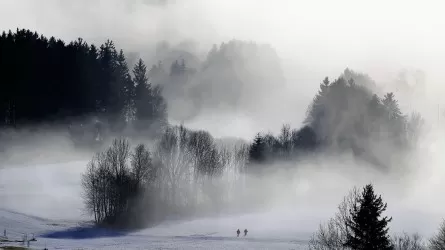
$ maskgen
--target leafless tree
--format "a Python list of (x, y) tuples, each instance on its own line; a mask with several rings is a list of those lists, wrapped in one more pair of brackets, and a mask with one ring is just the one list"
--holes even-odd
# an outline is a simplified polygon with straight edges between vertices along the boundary
[(349, 228), (347, 226), (347, 222), (350, 218), (350, 210), (357, 202), (360, 194), (358, 189), (355, 186), (344, 199), (338, 207), (338, 211), (333, 218), (332, 218), (325, 224), (321, 224), (318, 231), (312, 236), (309, 242), (309, 249), (314, 250), (337, 250), (350, 249), (344, 246), (347, 238)]
[[(145, 188), (148, 183), (152, 183), (156, 177), (156, 170), (153, 166), (151, 159), (150, 154), (143, 145), (138, 145), (131, 155), (129, 142), (125, 139), (115, 139), (112, 144), (106, 151), (96, 154), (88, 164), (86, 172), (82, 176), (83, 197), (87, 210), (94, 215), (95, 222), (112, 224), (124, 221), (129, 218), (132, 203)], [(131, 168), (129, 165), (131, 159)]]
[(392, 238), (392, 243), (394, 247), (394, 250), (426, 250), (426, 247), (422, 241), (422, 237), (418, 234), (414, 234), (410, 235), (406, 233), (402, 234), (404, 235), (397, 235)]
[(439, 232), (431, 239), (430, 240), (429, 245), (429, 249), (434, 250), (444, 250), (445, 248), (445, 221), (443, 221), (440, 226), (439, 228)]

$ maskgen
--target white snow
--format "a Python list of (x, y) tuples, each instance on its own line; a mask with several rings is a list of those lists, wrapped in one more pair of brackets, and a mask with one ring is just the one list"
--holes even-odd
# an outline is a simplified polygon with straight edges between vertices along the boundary
[[(21, 241), (23, 234), (34, 234), (37, 240), (29, 245), (36, 249), (103, 249), (307, 249), (307, 241), (311, 233), (317, 230), (319, 224), (328, 220), (336, 211), (337, 205), (350, 186), (346, 179), (332, 174), (328, 179), (319, 173), (313, 176), (301, 173), (297, 192), (298, 204), (285, 206), (278, 203), (277, 208), (262, 212), (236, 215), (229, 215), (180, 221), (176, 220), (167, 221), (157, 226), (138, 231), (124, 232), (91, 229), (90, 217), (84, 212), (81, 195), (80, 178), (87, 162), (83, 160), (63, 163), (51, 164), (31, 164), (0, 169), (0, 238), (6, 228), (8, 238)], [(388, 201), (388, 215), (393, 216), (394, 220), (391, 224), (391, 231), (396, 233), (404, 231), (410, 233), (418, 232), (426, 238), (436, 231), (442, 216), (427, 207), (420, 206), (400, 196), (396, 199), (387, 187), (383, 197)], [(249, 232), (247, 237), (236, 237), (235, 231), (239, 228), (242, 232), (246, 227)], [(408, 196), (415, 202), (418, 197), (411, 192)], [(328, 188), (333, 189), (331, 193), (325, 193)], [(322, 180), (324, 185), (315, 185)], [(381, 190), (386, 187), (379, 183)], [(314, 187), (324, 188), (318, 191)]]
[[(92, 229), (88, 217), (82, 210), (83, 206), (80, 194), (80, 176), (87, 163), (82, 161), (44, 165), (34, 165), (0, 169), (0, 236), (5, 229), (9, 240), (21, 240), (24, 234), (34, 234), (37, 240), (30, 242), (30, 247), (34, 249), (42, 249), (46, 247), (50, 249), (307, 249), (308, 232), (313, 231), (313, 225), (306, 222), (311, 211), (300, 211), (300, 216), (296, 217), (291, 215), (299, 212), (293, 209), (253, 214), (226, 216), (215, 218), (206, 218), (187, 221), (169, 221), (155, 227), (131, 232)], [(241, 235), (237, 239), (235, 231), (239, 228), (242, 232), (246, 227), (249, 231), (247, 238)], [(19, 245), (23, 243), (0, 243), (0, 247), (4, 245)]]

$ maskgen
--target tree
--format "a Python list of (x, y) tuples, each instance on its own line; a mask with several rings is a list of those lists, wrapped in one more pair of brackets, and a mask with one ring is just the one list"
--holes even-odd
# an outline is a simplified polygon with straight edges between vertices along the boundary
[(382, 101), (382, 102), (386, 110), (388, 115), (388, 119), (393, 120), (401, 119), (402, 118), (402, 114), (399, 107), (397, 100), (395, 100), (395, 97), (393, 93), (392, 92), (385, 94), (385, 95)]
[(445, 249), (445, 221), (443, 221), (440, 226), (439, 229), (438, 233), (432, 238), (430, 240), (429, 245), (429, 249), (436, 250), (441, 250)]
[(359, 191), (355, 186), (343, 200), (338, 207), (338, 211), (333, 218), (331, 218), (325, 225), (321, 224), (318, 231), (313, 234), (309, 242), (309, 250), (345, 250), (350, 248), (345, 245), (348, 236), (350, 232), (350, 228), (349, 228), (347, 223), (351, 218), (350, 210), (355, 206), (359, 199), (360, 195)]
[(266, 158), (266, 145), (264, 140), (262, 136), (258, 133), (255, 138), (249, 150), (249, 162), (252, 163), (256, 163), (256, 164), (264, 162)]
[(116, 74), (117, 88), (119, 89), (121, 94), (120, 101), (123, 109), (121, 114), (126, 121), (133, 120), (134, 105), (135, 91), (135, 87), (130, 75), (125, 56), (122, 49), (117, 56), (116, 63), (117, 63), (116, 70)]
[(324, 107), (324, 105), (326, 101), (326, 97), (328, 93), (330, 84), (328, 77), (325, 77), (325, 78), (321, 84), (320, 83), (320, 88), (317, 94), (310, 105), (306, 115), (305, 123), (308, 124), (312, 123), (321, 117), (325, 114)]
[(140, 197), (147, 188), (152, 187), (158, 175), (158, 169), (152, 163), (150, 154), (144, 145), (138, 145), (135, 149), (132, 155), (130, 151), (130, 145), (126, 139), (121, 138), (113, 140), (112, 144), (106, 151), (96, 154), (88, 164), (86, 172), (82, 176), (83, 196), (87, 211), (94, 215), (95, 222), (99, 224), (126, 226), (137, 221), (134, 207)]
[(147, 70), (145, 65), (142, 59), (139, 59), (138, 63), (135, 66), (133, 70), (133, 75), (134, 75), (133, 79), (135, 86), (135, 117), (137, 121), (144, 121), (151, 120), (153, 115), (152, 105), (151, 101), (152, 90), (151, 85), (148, 81), (147, 74)]
[(426, 248), (422, 241), (421, 235), (417, 234), (410, 235), (406, 233), (402, 234), (404, 235), (397, 235), (392, 238), (392, 243), (394, 247), (394, 250), (426, 250)]
[(153, 86), (148, 82), (147, 69), (141, 58), (133, 69), (135, 88), (135, 115), (137, 126), (136, 126), (139, 130), (144, 129), (150, 129), (153, 134), (159, 134), (166, 125), (167, 123), (167, 107), (164, 99), (162, 95), (162, 90), (160, 86), (151, 87)]
[(350, 230), (347, 235), (347, 239), (344, 245), (358, 250), (363, 249), (377, 249), (381, 250), (388, 249), (393, 249), (390, 238), (388, 235), (388, 224), (393, 218), (384, 217), (380, 218), (387, 207), (387, 203), (383, 203), (381, 196), (377, 196), (374, 192), (374, 188), (370, 183), (364, 187), (358, 202), (350, 209), (351, 216), (347, 221), (347, 226)]

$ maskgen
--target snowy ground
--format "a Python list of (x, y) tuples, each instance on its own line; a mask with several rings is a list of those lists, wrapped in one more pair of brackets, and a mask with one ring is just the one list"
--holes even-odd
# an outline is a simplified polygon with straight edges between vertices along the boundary
[[(24, 234), (34, 234), (37, 241), (29, 243), (31, 248), (42, 249), (46, 247), (50, 249), (306, 249), (308, 236), (306, 232), (314, 229), (305, 230), (307, 216), (290, 219), (285, 213), (292, 214), (296, 211), (283, 210), (278, 218), (270, 213), (241, 215), (237, 216), (200, 219), (189, 221), (166, 222), (156, 227), (138, 231), (128, 232), (93, 229), (88, 222), (88, 217), (83, 213), (80, 195), (79, 178), (86, 162), (70, 162), (70, 163), (16, 167), (0, 169), (0, 235), (5, 228), (9, 240), (21, 240)], [(236, 237), (235, 232), (238, 227), (242, 231), (246, 228), (250, 231), (247, 237)], [(22, 243), (7, 243), (7, 245), (19, 245)]]
[[(130, 232), (119, 232), (93, 229), (88, 221), (89, 217), (84, 214), (81, 196), (80, 177), (86, 165), (85, 161), (52, 164), (30, 164), (0, 169), (0, 237), (6, 228), (8, 239), (20, 240), (24, 234), (34, 234), (38, 241), (30, 243), (31, 248), (40, 249), (46, 248), (51, 249), (307, 249), (307, 241), (311, 233), (317, 229), (320, 222), (325, 221), (335, 213), (337, 204), (351, 185), (339, 176), (327, 173), (329, 179), (319, 174), (315, 177), (316, 187), (337, 188), (336, 185), (344, 186), (344, 190), (334, 190), (328, 195), (325, 191), (311, 194), (310, 184), (301, 189), (298, 205), (276, 209), (260, 213), (197, 219), (186, 221), (170, 221), (149, 229)], [(388, 212), (394, 219), (391, 225), (391, 230), (396, 233), (404, 231), (410, 233), (418, 232), (425, 237), (435, 232), (443, 215), (440, 211), (441, 206), (422, 206), (424, 210), (417, 210), (412, 204), (418, 204), (420, 196), (424, 197), (429, 192), (411, 192), (408, 200), (403, 200), (399, 197), (392, 199), (390, 193), (384, 193), (385, 200), (390, 200)], [(246, 227), (249, 231), (248, 236), (237, 238), (235, 232), (238, 227), (242, 232)], [(317, 203), (320, 199), (328, 202), (323, 204)], [(432, 187), (424, 190), (436, 190)], [(429, 200), (425, 197), (424, 205)], [(323, 185), (318, 184), (323, 180)]]
[[(273, 234), (268, 237), (252, 234), (247, 237), (243, 237), (237, 238), (233, 236), (235, 232), (223, 231), (210, 231), (212, 223), (199, 221), (195, 221), (168, 226), (160, 226), (155, 228), (134, 232), (118, 232), (103, 230), (92, 229), (87, 224), (60, 220), (56, 221), (26, 215), (2, 209), (0, 211), (0, 225), (6, 229), (8, 238), (20, 240), (24, 233), (35, 234), (37, 241), (30, 243), (30, 247), (37, 249), (42, 249), (46, 247), (49, 249), (306, 249), (307, 242), (277, 237)], [(19, 245), (22, 243), (8, 243), (8, 245)]]

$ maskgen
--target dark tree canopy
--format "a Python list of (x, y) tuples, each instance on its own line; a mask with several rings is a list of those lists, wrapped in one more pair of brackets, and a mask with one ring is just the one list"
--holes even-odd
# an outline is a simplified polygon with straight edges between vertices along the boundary
[[(121, 132), (135, 117), (135, 113), (147, 113), (146, 110), (137, 111), (138, 108), (151, 110), (152, 114), (143, 116), (144, 120), (151, 119), (162, 120), (159, 124), (166, 123), (166, 105), (159, 89), (136, 93), (136, 83), (141, 82), (141, 66), (134, 72), (139, 74), (132, 79), (123, 50), (117, 50), (113, 42), (109, 40), (100, 46), (90, 45), (80, 38), (69, 43), (57, 39), (53, 37), (47, 38), (32, 31), (16, 29), (16, 32), (3, 32), (0, 37), (0, 73), (2, 77), (0, 88), (0, 127), (19, 127), (50, 123), (71, 123), (79, 120), (86, 124), (85, 117), (96, 117), (113, 132)], [(144, 105), (136, 106), (136, 100), (144, 99)], [(81, 128), (75, 124), (71, 124), (72, 128)]]

